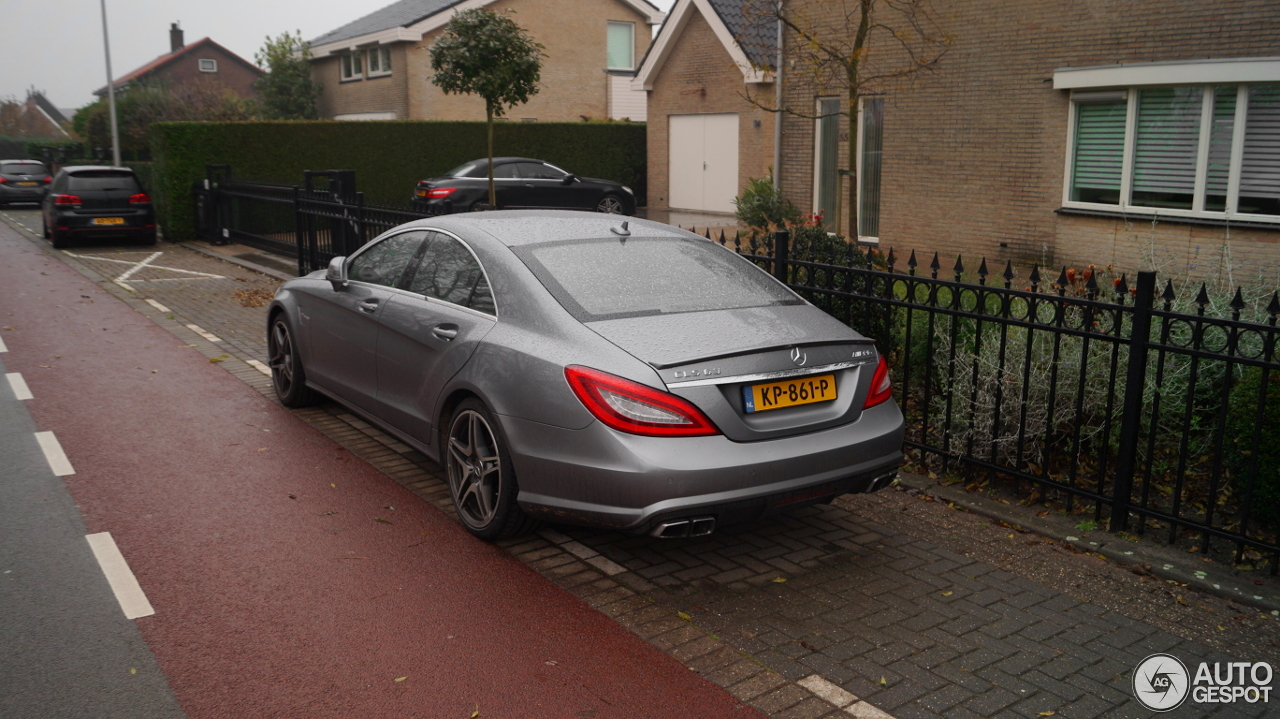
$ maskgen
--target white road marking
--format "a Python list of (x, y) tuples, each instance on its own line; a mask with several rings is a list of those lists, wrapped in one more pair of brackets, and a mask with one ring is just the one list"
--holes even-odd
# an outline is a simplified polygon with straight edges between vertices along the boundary
[(265, 375), (270, 376), (271, 374), (271, 370), (268, 366), (257, 360), (250, 359), (245, 362)]
[(113, 280), (118, 283), (127, 281), (133, 274), (146, 267), (151, 262), (161, 256), (164, 252), (158, 251), (152, 254), (142, 261), (135, 264), (129, 269)]
[(35, 432), (36, 438), (43, 451), (52, 470), (56, 476), (68, 476), (76, 473), (55, 435), (52, 431)]
[(858, 701), (844, 709), (845, 712), (859, 719), (895, 719), (893, 716), (881, 710), (865, 701)]
[(6, 377), (14, 393), (16, 399), (21, 400), (29, 400), (34, 398), (34, 397), (21, 373), (7, 373)]
[(126, 617), (132, 619), (154, 615), (154, 610), (109, 532), (104, 532), (85, 536), (107, 579)]
[(0, 353), (3, 353), (8, 351), (7, 347), (4, 342), (2, 338), (0, 338)]
[(194, 324), (186, 324), (185, 326), (189, 329), (195, 332), (211, 342), (222, 342), (222, 339), (215, 335)]
[(139, 262), (98, 256), (76, 254), (63, 250), (65, 255), (76, 258), (129, 265), (130, 269), (126, 270), (123, 274), (113, 280), (114, 283), (131, 291), (135, 291), (128, 283), (160, 281), (161, 280), (131, 280), (132, 275), (142, 269), (152, 269), (169, 271), (193, 276), (179, 279), (225, 279), (225, 276), (214, 274), (151, 264), (156, 259), (161, 256), (164, 252), (156, 252)]
[(801, 679), (797, 683), (825, 701), (839, 708), (843, 708), (858, 701), (858, 697), (846, 691), (837, 685), (816, 674)]
[(143, 300), (152, 306), (159, 311), (163, 313), (171, 313), (171, 310), (153, 299), (147, 299)]

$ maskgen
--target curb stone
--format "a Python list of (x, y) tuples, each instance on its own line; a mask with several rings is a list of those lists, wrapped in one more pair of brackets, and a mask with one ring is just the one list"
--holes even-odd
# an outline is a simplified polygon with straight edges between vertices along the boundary
[(1097, 554), (1124, 565), (1149, 565), (1149, 572), (1159, 578), (1185, 584), (1204, 592), (1272, 613), (1280, 612), (1280, 595), (1273, 590), (1247, 585), (1215, 563), (1202, 570), (1189, 569), (1175, 553), (1143, 542), (1127, 542), (1103, 532), (1106, 539), (1099, 541), (1071, 534), (1043, 522), (1036, 522), (1033, 517), (962, 489), (949, 487), (925, 476), (900, 472), (898, 481), (902, 486), (919, 491), (996, 520), (1037, 533), (1084, 552)]

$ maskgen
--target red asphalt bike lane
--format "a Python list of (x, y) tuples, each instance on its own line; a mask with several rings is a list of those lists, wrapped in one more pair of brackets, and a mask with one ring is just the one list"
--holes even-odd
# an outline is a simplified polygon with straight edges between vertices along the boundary
[(8, 371), (21, 372), (36, 397), (27, 404), (41, 430), (54, 430), (77, 473), (64, 478), (90, 532), (110, 531), (157, 613), (137, 622), (189, 717), (470, 717), (478, 708), (480, 717), (760, 717), (758, 713), (501, 551), (468, 535), (455, 522), (223, 370), (4, 224), (0, 224), (0, 314)]

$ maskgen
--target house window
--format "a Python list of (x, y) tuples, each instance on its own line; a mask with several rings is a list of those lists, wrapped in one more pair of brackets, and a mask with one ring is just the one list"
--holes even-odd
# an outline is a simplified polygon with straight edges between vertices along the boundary
[(367, 52), (367, 56), (368, 76), (387, 75), (392, 72), (391, 61), (390, 47), (382, 46), (380, 47), (370, 48)]
[(611, 22), (607, 22), (607, 68), (630, 70), (634, 68), (634, 38), (635, 24), (630, 22)]
[(815, 146), (815, 173), (813, 214), (823, 216), (829, 227), (837, 227), (840, 211), (839, 152), (842, 136), (841, 132), (844, 116), (840, 114), (843, 101), (837, 98), (820, 98), (817, 102), (817, 112)]
[(341, 78), (343, 81), (360, 79), (363, 75), (362, 61), (363, 53), (359, 52), (349, 52), (341, 55)]
[(200, 71), (206, 73), (217, 73), (217, 61), (213, 59), (200, 59), (198, 62)]
[(859, 240), (866, 242), (879, 242), (879, 225), (884, 105), (884, 97), (863, 98), (860, 116), (859, 133), (858, 178), (859, 182), (858, 209)]
[(1143, 86), (1101, 91), (1074, 91), (1071, 98), (1072, 130), (1064, 205), (1070, 206), (1162, 215), (1280, 222), (1280, 130), (1280, 84), (1215, 84)]

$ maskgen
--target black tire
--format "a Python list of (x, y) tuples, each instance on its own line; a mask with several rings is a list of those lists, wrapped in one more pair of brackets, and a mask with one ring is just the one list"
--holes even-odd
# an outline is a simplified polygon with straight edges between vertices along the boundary
[(50, 232), (48, 227), (47, 222), (42, 215), (42, 237), (46, 239), (50, 239)]
[(151, 232), (143, 236), (141, 244), (153, 246), (158, 244), (158, 236), (155, 231), (151, 231)]
[(50, 230), (48, 235), (54, 249), (64, 249), (69, 246), (69, 241), (65, 233), (62, 233), (56, 230)]
[(621, 198), (613, 194), (606, 194), (598, 201), (595, 211), (607, 214), (625, 214), (625, 204)]
[(530, 533), (539, 524), (521, 510), (516, 501), (518, 486), (505, 439), (492, 415), (482, 402), (470, 397), (455, 408), (441, 437), (442, 451), (451, 497), (459, 518), (465, 528), (475, 536), (488, 541)]
[(278, 398), (283, 405), (290, 408), (301, 408), (316, 404), (320, 395), (306, 386), (304, 368), (296, 347), (291, 329), (283, 311), (273, 319), (268, 335), (269, 361), (273, 385)]

